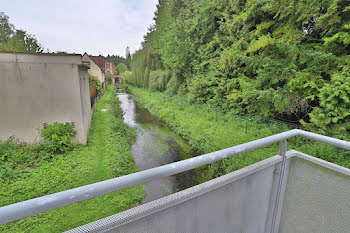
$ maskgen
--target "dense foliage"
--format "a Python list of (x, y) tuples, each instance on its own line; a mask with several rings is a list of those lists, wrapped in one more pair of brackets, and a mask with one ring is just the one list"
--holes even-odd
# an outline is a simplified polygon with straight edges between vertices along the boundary
[(74, 122), (68, 123), (61, 123), (55, 122), (52, 124), (45, 123), (43, 124), (43, 128), (41, 131), (41, 136), (43, 139), (43, 144), (45, 148), (47, 148), (48, 152), (55, 154), (65, 153), (71, 150), (74, 146), (72, 139), (77, 133)]
[(94, 87), (96, 87), (96, 90), (100, 92), (102, 89), (102, 84), (100, 80), (95, 76), (94, 76), (89, 73), (88, 76), (89, 78), (89, 82), (90, 90)]
[(126, 65), (128, 70), (129, 68), (130, 70), (131, 54), (130, 49), (127, 45), (126, 50), (125, 58), (121, 56), (117, 55), (108, 56), (110, 55), (108, 55), (107, 59), (110, 60), (112, 60), (114, 63), (116, 68), (119, 64), (121, 64), (122, 63)]
[[(237, 145), (284, 131), (290, 129), (287, 125), (279, 122), (265, 122), (265, 118), (253, 118), (249, 116), (239, 116), (232, 112), (224, 112), (207, 104), (200, 104), (191, 102), (177, 95), (170, 98), (166, 93), (153, 92), (141, 88), (129, 87), (129, 88), (138, 104), (147, 108), (162, 119), (172, 128), (174, 132), (181, 136), (190, 144), (191, 148), (195, 149), (201, 154), (215, 151)], [(205, 181), (233, 171), (255, 163), (278, 153), (278, 144), (269, 146), (214, 163), (209, 166), (208, 173), (204, 170), (199, 170), (198, 174), (201, 178), (201, 181)], [(343, 150), (320, 143), (313, 142), (302, 138), (298, 137), (293, 139), (288, 140), (288, 150), (293, 149), (309, 154), (342, 166), (350, 168), (350, 151)]]
[(150, 75), (153, 71), (166, 70), (172, 74), (167, 83), (165, 91), (170, 94), (180, 94), (191, 100), (206, 102), (213, 106), (217, 106), (243, 113), (256, 114), (294, 122), (299, 122), (312, 129), (319, 129), (338, 134), (348, 134), (350, 130), (349, 72), (350, 60), (350, 8), (348, 0), (307, 0), (303, 1), (287, 0), (278, 1), (274, 0), (211, 0), (195, 1), (173, 0), (159, 0), (155, 17), (155, 24), (151, 25), (140, 50), (136, 51), (131, 62), (132, 72), (131, 83), (144, 87), (163, 91), (165, 88), (156, 88)]
[[(0, 142), (0, 158), (6, 156), (5, 161), (0, 159), (0, 206), (6, 205), (49, 194), (129, 174), (137, 171), (131, 152), (131, 146), (134, 142), (136, 137), (135, 131), (124, 123), (118, 100), (115, 94), (115, 90), (111, 85), (100, 99), (94, 111), (87, 146), (78, 146), (72, 151), (56, 156), (49, 160), (43, 158), (46, 154), (36, 147), (17, 142), (13, 139), (7, 142)], [(12, 223), (0, 226), (0, 232), (62, 232), (111, 215), (129, 208), (142, 201), (145, 195), (144, 186), (142, 185), (109, 194), (96, 198), (20, 220)], [(16, 166), (5, 169), (2, 168), (16, 160)], [(11, 174), (11, 178), (7, 175), (1, 176), (6, 172)], [(103, 109), (110, 109), (110, 111), (100, 111)], [(25, 157), (25, 161), (19, 161)]]
[(120, 63), (116, 66), (116, 70), (115, 71), (117, 75), (121, 75), (123, 73), (128, 70), (128, 68), (124, 63)]
[(126, 59), (124, 57), (116, 55), (111, 55), (113, 56), (108, 56), (107, 59), (109, 59), (113, 61), (115, 65), (115, 68), (118, 64), (123, 63), (125, 64), (128, 65)]
[(14, 27), (14, 25), (9, 22), (9, 17), (7, 16), (2, 12), (0, 12), (0, 51), (4, 51), (27, 52), (42, 52), (43, 50), (42, 46), (38, 43), (37, 39), (32, 35), (28, 34), (27, 32), (23, 30), (19, 30)]

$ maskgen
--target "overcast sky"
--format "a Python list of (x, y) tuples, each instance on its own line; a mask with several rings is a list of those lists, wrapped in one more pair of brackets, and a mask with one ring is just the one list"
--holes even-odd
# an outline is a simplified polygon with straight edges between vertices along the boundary
[(139, 48), (148, 27), (153, 21), (154, 12), (156, 9), (157, 0), (0, 0), (0, 10), (10, 17), (10, 21), (16, 28), (25, 30), (31, 34), (34, 34), (43, 47), (51, 52), (60, 51), (65, 51), (71, 53), (82, 53), (87, 52), (94, 55), (103, 54), (103, 55), (114, 54), (125, 56), (126, 46), (129, 46), (132, 52)]

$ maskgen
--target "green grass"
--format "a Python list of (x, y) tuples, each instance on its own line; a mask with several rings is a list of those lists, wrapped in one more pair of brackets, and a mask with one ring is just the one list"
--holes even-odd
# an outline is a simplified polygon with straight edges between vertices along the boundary
[[(75, 151), (60, 155), (55, 156), (52, 161), (42, 162), (38, 167), (19, 172), (10, 180), (1, 182), (0, 199), (0, 206), (2, 206), (49, 194), (100, 181), (132, 173), (137, 171), (131, 152), (131, 146), (135, 139), (135, 134), (134, 129), (130, 128), (124, 124), (119, 107), (118, 99), (115, 95), (114, 88), (110, 86), (97, 105), (94, 111), (87, 146), (79, 146)], [(144, 188), (144, 184), (121, 191), (116, 192), (44, 213), (8, 224), (0, 226), (0, 232), (61, 232), (108, 216), (134, 206), (141, 202), (145, 195)], [(106, 112), (101, 112), (101, 109), (111, 109)]]
[[(171, 97), (161, 92), (152, 92), (146, 89), (138, 88), (129, 86), (129, 88), (138, 104), (149, 109), (154, 114), (166, 122), (176, 134), (181, 135), (190, 145), (194, 149), (201, 153), (206, 153), (230, 147), (278, 133), (289, 130), (288, 126), (280, 123), (265, 123), (258, 119), (247, 116), (240, 116), (230, 112), (225, 113), (219, 110), (211, 108), (204, 104), (198, 104), (190, 103), (178, 96)], [(202, 177), (201, 182), (241, 168), (262, 160), (278, 153), (278, 145), (274, 144), (269, 146), (217, 162), (209, 166), (208, 174), (201, 174)], [(295, 149), (337, 164), (350, 168), (350, 154), (349, 152), (319, 143), (311, 142), (305, 139), (299, 138), (288, 140), (288, 149)], [(199, 173), (204, 173), (205, 170), (199, 170)]]

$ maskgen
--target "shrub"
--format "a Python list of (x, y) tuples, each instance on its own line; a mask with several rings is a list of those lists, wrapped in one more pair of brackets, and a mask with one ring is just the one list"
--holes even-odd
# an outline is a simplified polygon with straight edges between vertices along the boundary
[(112, 84), (112, 81), (113, 77), (111, 73), (109, 72), (107, 72), (106, 75), (106, 80), (107, 84)]
[(99, 79), (95, 76), (94, 76), (89, 73), (89, 75), (88, 73), (89, 79), (90, 87), (93, 82), (94, 84), (95, 82), (96, 86), (97, 91), (101, 91), (102, 89), (102, 84)]
[(124, 63), (121, 63), (117, 65), (116, 68), (116, 72), (119, 76), (120, 75), (129, 69), (127, 67)]
[(47, 150), (49, 152), (56, 154), (64, 153), (73, 149), (74, 145), (71, 139), (75, 136), (77, 132), (74, 128), (75, 128), (75, 124), (73, 122), (71, 123), (67, 123), (63, 124), (63, 123), (54, 122), (53, 124), (44, 123), (43, 126), (44, 127), (41, 132), (41, 136), (43, 137), (44, 141), (43, 140), (43, 145)]

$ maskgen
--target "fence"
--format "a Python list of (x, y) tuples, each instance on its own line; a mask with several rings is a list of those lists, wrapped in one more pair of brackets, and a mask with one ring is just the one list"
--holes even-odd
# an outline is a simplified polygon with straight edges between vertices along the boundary
[(91, 107), (92, 109), (95, 104), (98, 96), (98, 93), (95, 82), (94, 85), (90, 92), (90, 97)]
[(348, 142), (296, 129), (232, 147), (189, 159), (112, 179), (6, 206), (0, 208), (0, 224), (6, 223), (64, 206), (150, 181), (156, 179), (180, 173), (207, 164), (281, 141), (278, 155), (210, 181), (118, 214), (89, 224), (70, 231), (73, 232), (238, 232), (344, 232), (350, 228), (350, 198), (350, 170), (304, 154), (296, 151), (287, 151), (286, 139), (299, 136), (350, 151), (350, 142)]

